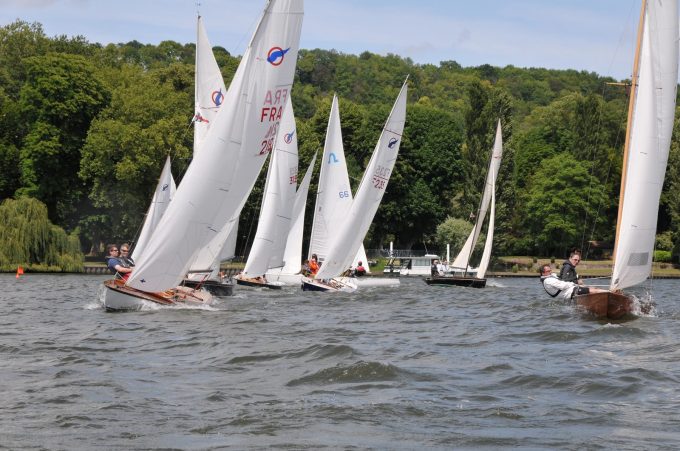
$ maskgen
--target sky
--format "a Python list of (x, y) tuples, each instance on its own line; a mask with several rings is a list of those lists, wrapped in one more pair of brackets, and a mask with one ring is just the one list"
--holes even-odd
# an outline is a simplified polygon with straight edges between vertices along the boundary
[[(635, 37), (641, 0), (324, 0), (306, 0), (300, 47), (304, 49), (318, 48), (356, 54), (367, 51), (383, 55), (390, 53), (410, 58), (416, 63), (437, 65), (442, 61), (455, 60), (464, 67), (488, 64), (495, 66), (538, 67), (583, 70), (620, 79), (630, 78)], [(200, 11), (212, 45), (225, 47), (232, 55), (241, 55), (264, 6), (264, 0), (199, 0), (191, 0), (0, 0), (0, 27), (17, 20), (41, 23), (47, 36), (66, 35), (82, 35), (89, 41), (103, 44), (136, 41), (153, 44), (170, 39), (183, 44), (195, 41), (196, 13)]]

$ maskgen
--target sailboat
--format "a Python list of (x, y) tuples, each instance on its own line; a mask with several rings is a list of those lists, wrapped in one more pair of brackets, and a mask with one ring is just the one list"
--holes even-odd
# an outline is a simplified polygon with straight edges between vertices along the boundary
[[(486, 284), (485, 274), (490, 260), (493, 237), (495, 217), (495, 185), (499, 170), (503, 152), (502, 131), (500, 119), (497, 126), (494, 144), (490, 160), (485, 187), (479, 209), (476, 222), (464, 245), (451, 266), (454, 271), (458, 270), (464, 274), (460, 275), (446, 276), (441, 277), (437, 276), (423, 279), (429, 285), (450, 285), (483, 288)], [(472, 274), (468, 275), (470, 269), (469, 261), (478, 239), (490, 204), (491, 208), (484, 250), (478, 269)]]
[(596, 316), (616, 319), (632, 313), (634, 309), (634, 300), (621, 290), (640, 284), (650, 276), (655, 239), (659, 201), (664, 179), (674, 121), (678, 72), (678, 0), (643, 0), (632, 76), (626, 136), (623, 159), (622, 174), (614, 253), (613, 271), (609, 288), (606, 292), (581, 295), (575, 297), (576, 304)]
[[(284, 284), (278, 281), (267, 282), (265, 274), (270, 267), (278, 267), (283, 266), (284, 253), (292, 218), (292, 214), (296, 198), (296, 192), (298, 165), (298, 152), (295, 120), (291, 100), (289, 96), (281, 121), (281, 126), (276, 139), (276, 145), (271, 154), (256, 234), (243, 272), (234, 277), (237, 284), (254, 287), (264, 287), (272, 289), (280, 289)], [(298, 260), (298, 272), (301, 267)]]
[[(197, 30), (195, 68), (195, 108), (193, 120), (194, 128), (193, 154), (196, 155), (199, 151), (220, 108), (224, 102), (227, 90), (204, 26), (202, 18), (199, 14), (197, 20)], [(233, 294), (233, 285), (229, 279), (221, 276), (219, 270), (221, 261), (233, 257), (236, 243), (236, 230), (234, 230), (219, 256), (208, 270), (193, 267), (189, 269), (184, 285), (195, 288), (204, 288), (216, 296), (228, 296)]]
[[(317, 191), (317, 195), (312, 225), (312, 229), (307, 259), (311, 259), (313, 255), (317, 256), (319, 262), (323, 263), (327, 256), (331, 238), (342, 225), (352, 204), (353, 199), (346, 162), (342, 137), (338, 98), (335, 94), (332, 101), (324, 147)], [(363, 244), (361, 244), (354, 259), (355, 266), (358, 259), (366, 263), (366, 256)]]
[[(406, 116), (407, 82), (405, 81), (397, 98), (359, 185), (354, 200), (350, 202), (350, 206), (346, 216), (336, 223), (326, 222), (326, 228), (331, 227), (325, 260), (314, 278), (302, 277), (302, 290), (317, 291), (356, 291), (356, 278), (338, 278), (350, 268), (375, 215), (388, 183), (397, 158)], [(339, 184), (338, 188), (331, 193), (339, 197), (347, 197)], [(337, 162), (333, 159), (324, 157), (324, 165), (331, 166)]]
[(284, 107), (292, 86), (297, 58), (303, 11), (303, 0), (270, 0), (267, 4), (224, 99), (224, 104), (218, 111), (202, 145), (192, 161), (173, 199), (127, 281), (110, 281), (106, 283), (105, 305), (110, 309), (139, 308), (145, 299), (162, 304), (188, 303), (205, 305), (213, 299), (208, 293), (178, 286), (202, 249), (209, 245), (238, 213), (253, 186), (267, 155), (271, 151)]

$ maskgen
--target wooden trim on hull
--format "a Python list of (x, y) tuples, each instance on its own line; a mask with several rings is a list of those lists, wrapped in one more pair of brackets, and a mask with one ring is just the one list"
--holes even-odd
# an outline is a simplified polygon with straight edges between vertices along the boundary
[(184, 280), (183, 285), (193, 289), (199, 287), (203, 288), (212, 294), (213, 296), (222, 297), (232, 296), (234, 291), (234, 284), (230, 282), (222, 282), (214, 280), (207, 280), (202, 282), (198, 281), (190, 280)]
[(105, 301), (105, 306), (108, 311), (136, 310), (140, 309), (145, 301), (151, 302), (162, 305), (191, 304), (189, 305), (207, 305), (211, 303), (212, 297), (209, 293), (198, 291), (184, 287), (179, 287), (162, 292), (145, 292), (125, 285), (124, 281), (120, 279), (114, 279), (103, 282), (106, 288)]
[(633, 302), (631, 298), (619, 293), (603, 292), (601, 293), (593, 293), (575, 296), (574, 298), (576, 305), (599, 318), (619, 319), (625, 316), (632, 314), (633, 306)]
[(471, 277), (459, 277), (455, 276), (449, 277), (443, 276), (445, 277), (434, 277), (424, 278), (425, 282), (429, 285), (447, 285), (467, 287), (480, 288), (484, 288), (486, 284), (486, 278), (483, 279)]

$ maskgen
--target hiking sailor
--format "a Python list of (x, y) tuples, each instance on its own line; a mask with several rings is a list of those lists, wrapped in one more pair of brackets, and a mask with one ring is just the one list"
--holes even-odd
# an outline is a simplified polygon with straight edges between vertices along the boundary
[(588, 287), (571, 282), (561, 280), (553, 273), (549, 264), (541, 265), (540, 272), (540, 280), (545, 290), (550, 296), (554, 298), (558, 297), (563, 300), (571, 300), (574, 296), (583, 294), (604, 292), (607, 290), (604, 290), (592, 287)]

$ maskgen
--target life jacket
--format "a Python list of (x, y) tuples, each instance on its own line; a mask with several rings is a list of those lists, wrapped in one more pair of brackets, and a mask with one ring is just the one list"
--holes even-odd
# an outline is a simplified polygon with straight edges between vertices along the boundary
[[(549, 276), (541, 276), (540, 279), (542, 285), (544, 289), (548, 295), (554, 298), (558, 296), (563, 290), (559, 289), (558, 288), (556, 292), (552, 293), (548, 290), (548, 288), (545, 284), (545, 280), (551, 277), (555, 277), (556, 279), (556, 276), (552, 275)], [(554, 287), (550, 287), (553, 288), (554, 290)]]

